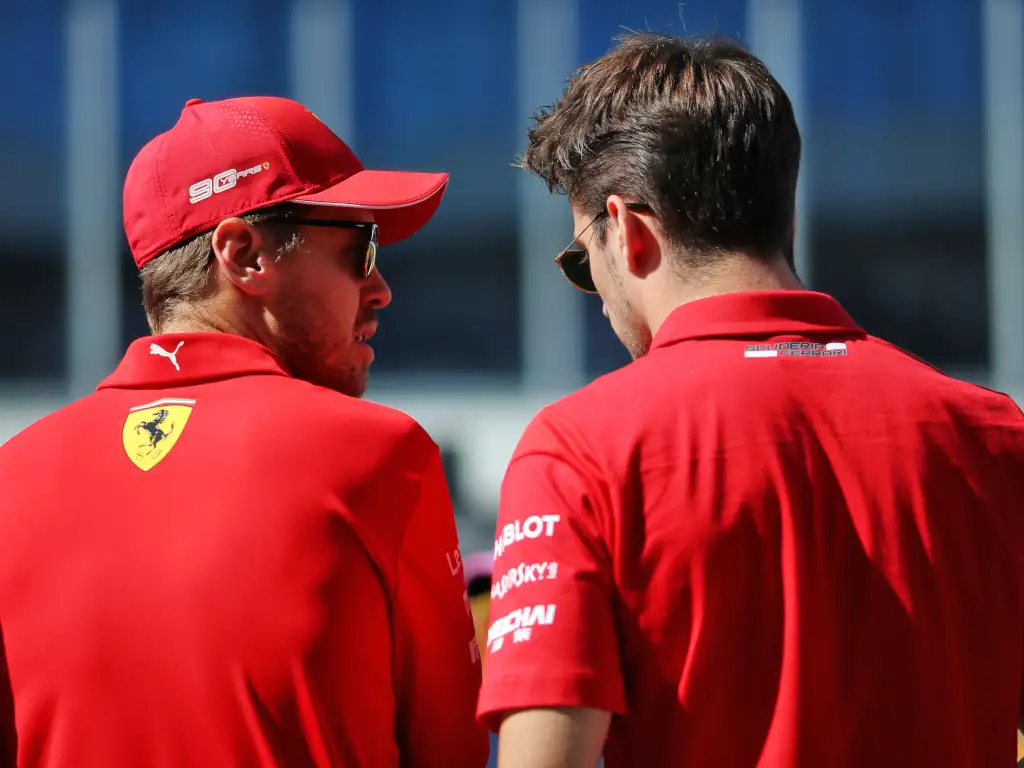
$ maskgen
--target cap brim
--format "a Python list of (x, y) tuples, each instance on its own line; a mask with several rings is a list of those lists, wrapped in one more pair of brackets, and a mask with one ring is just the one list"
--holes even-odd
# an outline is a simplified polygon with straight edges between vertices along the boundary
[(445, 192), (449, 178), (448, 173), (433, 173), (363, 170), (334, 186), (320, 192), (295, 198), (291, 202), (303, 204), (366, 209), (372, 211), (379, 228), (380, 245), (394, 244), (412, 235), (426, 224), (436, 211)]

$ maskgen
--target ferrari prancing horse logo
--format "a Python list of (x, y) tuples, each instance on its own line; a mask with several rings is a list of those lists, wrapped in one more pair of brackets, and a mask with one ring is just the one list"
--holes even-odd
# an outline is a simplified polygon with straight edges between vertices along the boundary
[(122, 430), (123, 446), (129, 459), (141, 470), (148, 471), (158, 464), (175, 446), (191, 415), (195, 400), (168, 398), (130, 409)]

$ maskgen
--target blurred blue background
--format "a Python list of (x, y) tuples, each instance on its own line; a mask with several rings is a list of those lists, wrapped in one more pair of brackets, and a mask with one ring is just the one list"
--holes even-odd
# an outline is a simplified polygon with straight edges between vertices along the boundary
[(559, 276), (550, 259), (572, 237), (567, 205), (512, 166), (533, 109), (556, 99), (573, 68), (604, 53), (625, 29), (737, 37), (763, 56), (794, 98), (806, 141), (800, 203), (800, 265), (811, 287), (835, 294), (863, 326), (954, 374), (1017, 393), (1024, 391), (1022, 230), (1024, 175), (1021, 0), (705, 0), (680, 4), (663, 0), (373, 0), (0, 0), (0, 440), (94, 385), (132, 339), (146, 333), (135, 272), (120, 227), (120, 183), (139, 147), (175, 122), (186, 99), (273, 93), (301, 99), (350, 143), (368, 167), (450, 171), (453, 179), (439, 215), (416, 238), (382, 252), (380, 264), (396, 298), (382, 315), (370, 397), (402, 407), (420, 419), (445, 448), (465, 549), (483, 548), (491, 537), (498, 483), (521, 429), (538, 407), (628, 360), (594, 302), (576, 294)]

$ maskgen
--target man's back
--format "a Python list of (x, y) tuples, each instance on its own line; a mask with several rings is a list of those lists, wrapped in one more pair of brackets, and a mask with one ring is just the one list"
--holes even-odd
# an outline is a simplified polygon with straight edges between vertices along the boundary
[[(208, 334), (184, 337), (179, 371), (137, 343), (107, 387), (30, 428), (0, 450), (0, 534), (11, 550), (0, 566), (0, 615), (6, 633), (24, 766), (216, 765), (221, 766), (386, 765), (431, 763), (413, 752), (415, 689), (433, 690), (411, 632), (412, 611), (419, 611), (439, 646), (431, 658), (453, 696), (449, 717), (463, 729), (469, 724), (478, 673), (471, 658), (472, 627), (463, 607), (461, 579), (451, 574), (444, 555), (457, 559), (457, 542), (435, 445), (411, 419), (395, 411), (330, 392), (285, 376), (264, 349), (246, 340)], [(465, 752), (443, 752), (436, 758), (481, 765), (479, 734), (469, 733)], [(430, 559), (425, 572), (403, 538), (412, 530)], [(414, 607), (405, 598), (410, 591), (433, 590)]]
[[(613, 721), (605, 754), (608, 765), (829, 766), (894, 765), (985, 766), (1011, 762), (1021, 682), (1024, 627), (1024, 520), (1018, 503), (1024, 488), (1024, 418), (1008, 398), (947, 378), (885, 343), (865, 336), (826, 296), (795, 293), (727, 296), (686, 304), (659, 333), (650, 355), (553, 406), (528, 431), (508, 471), (499, 526), (543, 502), (524, 487), (529, 465), (557, 455), (550, 476), (575, 470), (579, 499), (564, 477), (558, 485), (583, 511), (560, 519), (551, 539), (524, 540), (513, 554), (499, 536), (498, 555), (558, 563), (557, 578), (516, 588), (491, 610), (498, 617), (526, 604), (553, 604), (552, 624), (518, 645), (494, 631), (482, 713), (531, 704), (517, 699), (518, 680), (539, 672), (542, 657), (566, 666), (592, 689), (547, 681), (553, 703), (601, 708), (627, 715)], [(558, 644), (577, 621), (598, 648), (573, 651)]]

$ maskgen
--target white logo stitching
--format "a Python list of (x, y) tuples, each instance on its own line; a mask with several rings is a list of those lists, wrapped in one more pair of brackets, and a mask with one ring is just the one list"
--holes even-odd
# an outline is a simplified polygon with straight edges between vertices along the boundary
[(195, 204), (235, 187), (240, 179), (269, 170), (271, 165), (268, 161), (241, 171), (232, 168), (219, 173), (211, 178), (204, 179), (191, 185), (188, 190), (190, 203)]
[(176, 370), (180, 372), (181, 369), (177, 360), (177, 353), (182, 347), (185, 341), (180, 341), (175, 348), (173, 352), (168, 352), (159, 345), (155, 343), (151, 343), (150, 348), (150, 354), (167, 358), (174, 366)]

